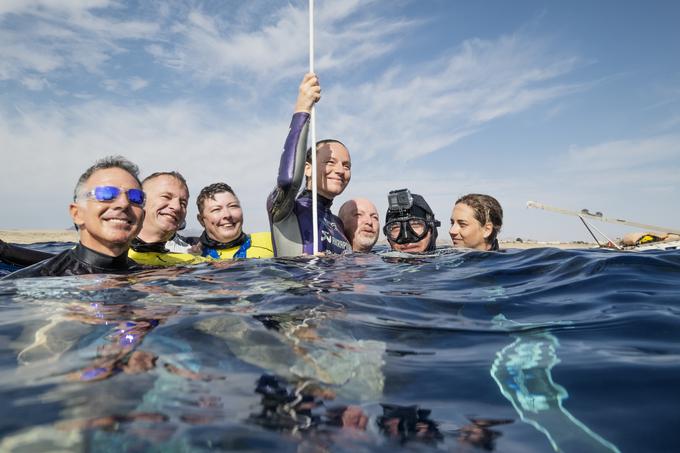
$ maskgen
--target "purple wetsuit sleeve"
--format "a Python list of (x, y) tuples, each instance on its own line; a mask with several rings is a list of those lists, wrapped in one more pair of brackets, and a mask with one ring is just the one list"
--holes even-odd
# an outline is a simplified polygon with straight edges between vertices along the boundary
[(267, 207), (273, 222), (277, 222), (289, 215), (293, 208), (295, 199), (303, 181), (307, 142), (308, 122), (310, 115), (304, 112), (298, 112), (293, 115), (281, 158), (277, 180), (277, 186), (268, 198)]

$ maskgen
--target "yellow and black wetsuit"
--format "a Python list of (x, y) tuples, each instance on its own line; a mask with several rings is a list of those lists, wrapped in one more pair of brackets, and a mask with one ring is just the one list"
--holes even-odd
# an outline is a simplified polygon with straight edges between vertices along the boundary
[(138, 238), (134, 239), (128, 252), (128, 257), (140, 264), (154, 266), (167, 266), (187, 264), (195, 264), (207, 261), (206, 259), (200, 256), (188, 253), (190, 246), (182, 237), (177, 235), (168, 241), (148, 243)]
[(209, 260), (227, 260), (237, 258), (270, 258), (274, 256), (271, 235), (269, 232), (261, 232), (249, 234), (242, 233), (237, 239), (228, 243), (221, 243), (210, 238), (204, 230), (199, 240), (202, 246), (202, 256)]

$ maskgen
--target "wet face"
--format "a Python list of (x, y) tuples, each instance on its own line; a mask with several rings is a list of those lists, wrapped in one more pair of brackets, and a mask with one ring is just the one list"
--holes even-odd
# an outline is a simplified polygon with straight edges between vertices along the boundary
[(376, 208), (370, 201), (363, 199), (356, 199), (345, 202), (338, 213), (343, 223), (345, 234), (352, 245), (353, 250), (357, 252), (370, 252), (372, 248), (378, 240), (380, 228), (379, 221), (379, 216)]
[(162, 175), (145, 182), (144, 189), (147, 197), (145, 205), (146, 215), (140, 237), (147, 242), (169, 241), (184, 222), (186, 216), (189, 196), (188, 190), (181, 181), (170, 175)]
[(210, 238), (219, 242), (226, 243), (237, 239), (242, 233), (243, 214), (239, 200), (234, 194), (227, 192), (221, 192), (214, 195), (214, 198), (206, 198), (203, 203), (202, 212), (198, 214), (198, 220), (205, 229)]
[(403, 244), (399, 244), (388, 239), (388, 241), (392, 249), (393, 250), (406, 253), (420, 253), (426, 251), (430, 242), (432, 231), (430, 230), (422, 239), (417, 242)]
[(473, 209), (465, 203), (459, 203), (454, 206), (451, 217), (451, 226), (449, 231), (454, 247), (468, 248), (482, 250), (490, 250), (491, 246), (487, 243), (487, 239), (491, 234), (493, 230), (493, 225), (488, 221), (484, 226), (475, 218)]
[[(351, 176), (351, 162), (348, 150), (342, 144), (335, 142), (330, 142), (322, 145), (317, 152), (317, 190), (320, 195), (331, 200), (343, 192), (350, 180)], [(306, 163), (305, 168), (305, 174), (310, 182), (311, 180), (311, 164)]]
[[(109, 168), (95, 171), (85, 183), (77, 201), (70, 205), (70, 212), (74, 223), (78, 226), (80, 233), (80, 242), (86, 247), (110, 256), (118, 256), (127, 251), (131, 242), (137, 235), (141, 228), (144, 217), (144, 211), (142, 206), (130, 203), (126, 194), (127, 189), (141, 189), (136, 179), (128, 172), (119, 168)], [(121, 189), (121, 193), (114, 199), (110, 201), (99, 201), (85, 194), (100, 186), (113, 186)]]

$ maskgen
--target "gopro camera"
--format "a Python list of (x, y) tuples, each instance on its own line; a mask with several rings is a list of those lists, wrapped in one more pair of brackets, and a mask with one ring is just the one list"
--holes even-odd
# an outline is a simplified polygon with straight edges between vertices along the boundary
[(413, 204), (413, 199), (409, 190), (407, 189), (401, 189), (397, 190), (389, 191), (388, 197), (389, 211), (409, 211)]

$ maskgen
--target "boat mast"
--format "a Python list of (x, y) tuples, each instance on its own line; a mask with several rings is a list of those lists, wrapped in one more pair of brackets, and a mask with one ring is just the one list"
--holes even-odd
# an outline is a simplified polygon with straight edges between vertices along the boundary
[(528, 201), (526, 207), (531, 208), (540, 209), (557, 213), (579, 217), (582, 219), (587, 218), (604, 222), (609, 223), (644, 229), (645, 230), (668, 233), (680, 234), (680, 229), (659, 226), (612, 218), (604, 217), (600, 212), (594, 214), (585, 209), (580, 212), (572, 211), (547, 205), (538, 202)]

